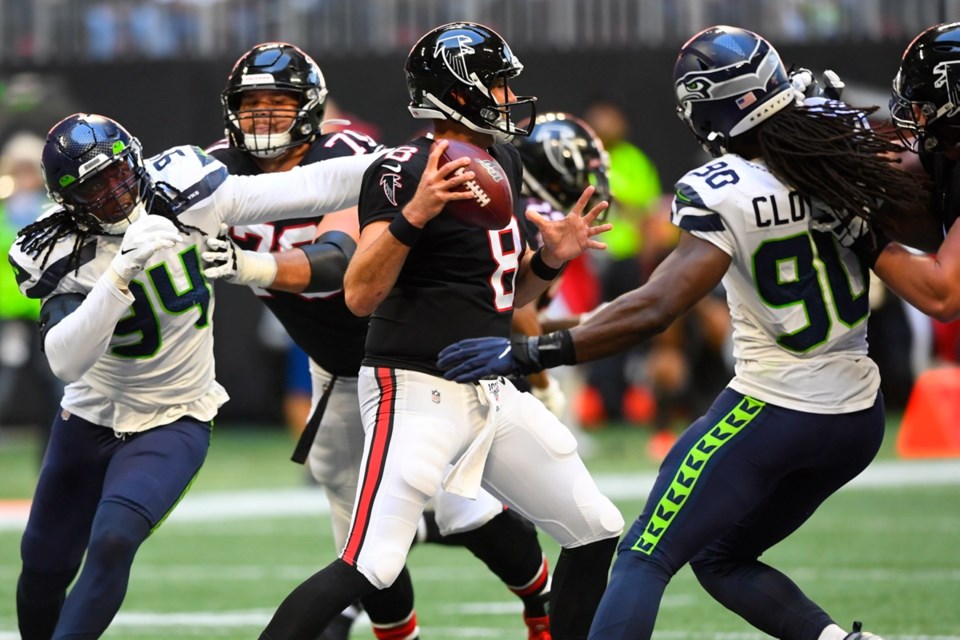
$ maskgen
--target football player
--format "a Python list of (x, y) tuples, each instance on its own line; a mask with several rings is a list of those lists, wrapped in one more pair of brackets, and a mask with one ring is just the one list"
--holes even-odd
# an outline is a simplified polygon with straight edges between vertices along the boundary
[[(943, 322), (960, 319), (960, 294), (956, 283), (960, 281), (960, 225), (956, 224), (960, 203), (960, 78), (960, 22), (934, 25), (920, 33), (907, 47), (894, 80), (890, 105), (892, 118), (909, 150), (917, 154), (921, 170), (933, 185), (932, 207), (909, 216), (884, 216), (868, 228), (859, 218), (837, 227), (875, 236), (883, 246), (874, 266), (875, 273), (898, 295), (923, 312)], [(919, 254), (887, 240), (887, 235), (936, 254)], [(913, 232), (904, 238), (904, 229)]]
[[(356, 207), (328, 215), (303, 215), (293, 219), (230, 228), (232, 242), (210, 238), (211, 248), (202, 256), (213, 265), (204, 274), (251, 286), (309, 357), (313, 394), (312, 414), (293, 458), (300, 463), (306, 461), (314, 477), (323, 486), (330, 501), (335, 541), (339, 550), (345, 542), (356, 493), (364, 436), (357, 393), (357, 375), (363, 355), (368, 318), (353, 315), (346, 307), (342, 290), (343, 273), (355, 249), (358, 227)], [(252, 175), (286, 170), (339, 157), (373, 153), (379, 146), (369, 137), (347, 129), (328, 134), (321, 131), (328, 90), (322, 72), (313, 59), (297, 47), (286, 43), (266, 43), (255, 46), (236, 61), (221, 99), (228, 138), (210, 150), (233, 174)], [(523, 601), (529, 640), (550, 640), (544, 599), (550, 583), (546, 562), (534, 528), (484, 490), (476, 501), (448, 494), (437, 497), (435, 515), (420, 527), (427, 541), (466, 546), (490, 567)], [(363, 600), (376, 636), (383, 639), (412, 638), (418, 633), (409, 574), (405, 568), (392, 586)], [(336, 622), (338, 636), (345, 639), (351, 617), (348, 611)], [(334, 638), (332, 624), (323, 638)]]
[[(214, 417), (228, 396), (215, 379), (212, 337), (213, 291), (201, 272), (200, 252), (205, 235), (216, 234), (222, 224), (252, 224), (288, 215), (336, 211), (357, 202), (362, 173), (376, 156), (350, 157), (271, 176), (231, 177), (224, 166), (197, 147), (177, 146), (144, 161), (139, 142), (114, 120), (99, 115), (73, 114), (50, 129), (41, 156), (48, 194), (61, 206), (21, 230), (9, 256), (23, 294), (41, 300), (41, 344), (55, 374), (68, 383), (53, 427), (21, 545), (22, 566), (17, 589), (18, 622), (23, 639), (99, 638), (121, 606), (136, 550), (183, 496), (206, 457)], [(85, 562), (68, 596), (67, 589)]]
[(481, 484), (560, 542), (563, 547), (554, 574), (550, 608), (552, 638), (566, 640), (584, 637), (604, 587), (611, 555), (623, 523), (617, 508), (600, 493), (576, 452), (575, 438), (539, 401), (503, 380), (489, 379), (483, 385), (450, 383), (442, 378), (435, 362), (438, 350), (452, 339), (493, 331), (508, 335), (513, 307), (535, 299), (559, 273), (563, 263), (589, 249), (604, 248), (594, 237), (610, 225), (591, 226), (606, 204), (583, 211), (593, 189), (587, 189), (565, 219), (550, 222), (531, 212), (544, 239), (544, 248), (530, 255), (515, 217), (502, 231), (468, 226), (453, 215), (442, 215), (447, 203), (474, 197), (457, 187), (474, 172), (452, 173), (470, 163), (466, 157), (439, 164), (449, 137), (491, 150), (518, 197), (521, 167), (515, 147), (495, 143), (529, 133), (517, 126), (516, 109), (533, 104), (533, 98), (516, 98), (509, 85), (523, 67), (500, 36), (483, 25), (456, 22), (433, 29), (413, 46), (405, 65), (413, 117), (434, 119), (434, 137), (420, 137), (398, 148), (365, 175), (365, 191), (359, 207), (361, 235), (344, 280), (345, 303), (356, 315), (371, 317), (358, 385), (366, 438), (357, 502), (341, 557), (302, 583), (283, 601), (261, 637), (274, 640), (305, 637), (323, 627), (350, 601), (393, 584), (402, 568), (426, 503), (441, 490), (476, 499)]
[[(545, 112), (537, 115), (529, 136), (516, 136), (512, 142), (518, 149), (523, 167), (521, 201), (516, 214), (533, 250), (539, 249), (543, 241), (535, 224), (524, 216), (525, 211), (532, 210), (548, 219), (562, 219), (588, 186), (595, 188), (590, 202), (610, 201), (609, 158), (600, 139), (586, 123), (572, 114), (561, 112)], [(512, 379), (518, 389), (527, 390), (540, 400), (561, 420), (566, 419), (566, 399), (557, 378), (545, 371)], [(526, 335), (538, 335), (542, 332), (541, 319), (554, 298), (563, 296), (560, 284), (564, 277), (557, 277), (537, 301), (514, 310), (513, 331)], [(574, 326), (580, 319), (576, 316), (545, 319), (553, 325)], [(589, 273), (588, 255), (576, 258), (578, 275)]]
[(868, 279), (869, 255), (863, 260), (811, 220), (832, 211), (875, 209), (881, 201), (906, 209), (924, 201), (925, 190), (896, 166), (896, 145), (863, 124), (864, 113), (836, 101), (806, 101), (792, 86), (776, 50), (762, 37), (743, 29), (718, 25), (700, 32), (682, 47), (673, 73), (679, 115), (714, 158), (683, 177), (676, 186), (671, 219), (681, 230), (678, 246), (642, 287), (623, 295), (581, 326), (532, 339), (479, 338), (450, 346), (439, 355), (448, 378), (463, 381), (592, 360), (628, 348), (660, 332), (723, 281), (732, 315), (736, 374), (707, 412), (687, 429), (666, 456), (643, 512), (621, 540), (608, 587), (588, 636), (594, 640), (650, 639), (664, 590), (673, 575), (688, 562), (708, 594), (771, 637), (799, 640), (850, 640), (869, 637), (857, 624), (848, 633), (780, 571), (759, 561), (760, 555), (801, 526), (825, 499), (865, 469), (880, 448), (885, 420), (877, 367), (867, 356)]

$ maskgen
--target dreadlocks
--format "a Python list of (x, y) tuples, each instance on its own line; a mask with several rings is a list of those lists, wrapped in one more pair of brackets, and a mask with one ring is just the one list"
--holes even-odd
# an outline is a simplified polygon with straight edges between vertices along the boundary
[[(45, 267), (54, 246), (63, 238), (75, 235), (73, 246), (69, 258), (69, 269), (78, 270), (81, 265), (81, 251), (88, 237), (99, 235), (108, 235), (103, 229), (98, 219), (90, 213), (69, 210), (64, 207), (48, 216), (28, 225), (19, 231), (18, 237), (22, 238), (21, 247), (25, 254), (37, 257), (42, 253), (41, 269)], [(178, 215), (182, 193), (170, 184), (160, 181), (153, 187), (147, 184), (148, 177), (141, 180), (140, 188), (147, 194), (145, 200), (145, 209), (147, 213), (169, 218), (180, 231), (202, 231), (196, 227), (184, 223), (179, 220)]]
[(760, 156), (774, 174), (800, 192), (821, 202), (832, 211), (859, 215), (872, 220), (881, 204), (898, 210), (907, 211), (925, 207), (929, 201), (929, 191), (926, 182), (896, 167), (900, 160), (898, 156), (904, 149), (865, 124), (866, 116), (876, 111), (877, 106), (866, 109), (854, 108), (838, 102), (827, 102), (817, 105), (788, 107), (756, 128), (752, 142), (756, 144)]

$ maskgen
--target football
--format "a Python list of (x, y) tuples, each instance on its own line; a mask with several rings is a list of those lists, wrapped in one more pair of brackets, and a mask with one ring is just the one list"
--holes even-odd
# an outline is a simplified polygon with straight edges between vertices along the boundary
[(509, 224), (513, 211), (513, 198), (511, 188), (506, 173), (497, 161), (486, 151), (469, 143), (447, 139), (448, 145), (440, 159), (440, 165), (462, 157), (470, 157), (470, 164), (457, 170), (457, 174), (467, 171), (474, 172), (475, 178), (464, 184), (461, 189), (472, 193), (474, 198), (449, 202), (445, 209), (465, 224), (489, 230), (503, 229)]

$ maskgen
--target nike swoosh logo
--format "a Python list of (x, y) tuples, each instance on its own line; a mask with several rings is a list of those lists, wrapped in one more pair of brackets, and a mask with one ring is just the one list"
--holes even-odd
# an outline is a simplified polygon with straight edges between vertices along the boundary
[(399, 172), (401, 168), (400, 165), (391, 165), (383, 164), (382, 166), (387, 169), (389, 169), (396, 172)]
[(123, 255), (124, 255), (134, 250), (134, 248), (128, 248), (126, 249), (121, 249), (120, 254)]

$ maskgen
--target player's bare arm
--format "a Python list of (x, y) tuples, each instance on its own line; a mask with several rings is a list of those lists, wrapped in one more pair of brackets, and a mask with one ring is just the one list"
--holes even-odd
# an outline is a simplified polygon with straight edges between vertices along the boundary
[(730, 264), (730, 256), (711, 243), (683, 231), (677, 247), (655, 270), (646, 284), (617, 298), (586, 322), (570, 330), (578, 362), (595, 360), (627, 349), (663, 331), (717, 286)]
[[(398, 222), (376, 221), (366, 226), (361, 232), (357, 251), (344, 277), (344, 290), (346, 303), (351, 312), (359, 316), (370, 315), (385, 297), (393, 286), (412, 245), (405, 244), (392, 230)], [(415, 235), (432, 219), (440, 213), (448, 202), (473, 198), (471, 193), (458, 190), (461, 185), (475, 177), (473, 172), (467, 171), (458, 176), (448, 177), (457, 169), (470, 163), (468, 158), (461, 158), (438, 166), (440, 157), (447, 146), (446, 140), (439, 140), (430, 153), (415, 194), (400, 213), (400, 223)]]
[(954, 223), (936, 254), (916, 254), (895, 243), (889, 244), (879, 256), (873, 270), (894, 292), (921, 311), (943, 322), (950, 321), (960, 317), (960, 289), (957, 285), (960, 280), (960, 225)]

